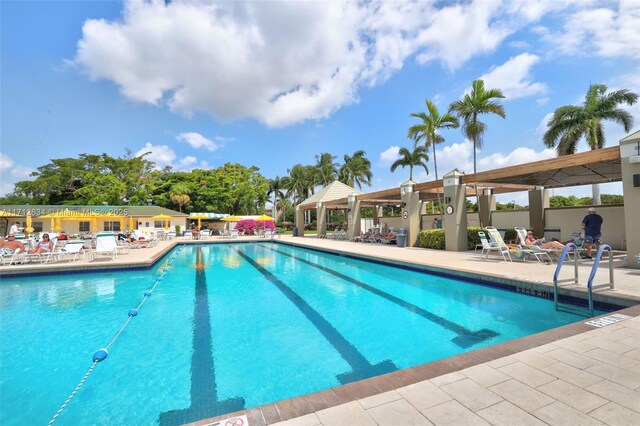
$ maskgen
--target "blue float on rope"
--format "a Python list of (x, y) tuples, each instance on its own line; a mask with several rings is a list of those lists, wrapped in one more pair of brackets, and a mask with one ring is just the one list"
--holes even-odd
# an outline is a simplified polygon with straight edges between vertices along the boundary
[(132, 317), (137, 316), (138, 312), (137, 309), (131, 309), (130, 311), (129, 309), (128, 316)]
[(93, 356), (93, 360), (94, 362), (98, 362), (102, 361), (107, 358), (108, 354), (108, 353), (107, 349), (102, 348), (97, 351), (96, 352)]
[(150, 297), (152, 294), (152, 292), (148, 291), (147, 290), (144, 294), (145, 296)]

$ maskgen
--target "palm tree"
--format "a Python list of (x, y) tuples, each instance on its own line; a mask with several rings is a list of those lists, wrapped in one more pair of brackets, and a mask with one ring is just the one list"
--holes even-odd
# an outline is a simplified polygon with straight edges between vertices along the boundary
[[(409, 114), (423, 121), (419, 124), (414, 125), (409, 128), (408, 137), (417, 143), (423, 140), (424, 144), (427, 148), (431, 145), (433, 149), (433, 159), (434, 163), (435, 179), (438, 180), (438, 176), (436, 156), (436, 144), (444, 142), (444, 138), (438, 134), (438, 129), (459, 128), (459, 122), (457, 118), (449, 113), (445, 113), (444, 115), (440, 115), (438, 108), (432, 101), (426, 99), (426, 103), (429, 115), (423, 112)], [(439, 189), (437, 196), (441, 207)]]
[(170, 188), (169, 195), (171, 201), (179, 206), (179, 212), (182, 212), (182, 206), (186, 205), (190, 200), (190, 195), (189, 197), (190, 189), (186, 183), (177, 183)]
[(337, 156), (334, 156), (329, 153), (321, 153), (320, 155), (316, 155), (316, 163), (315, 167), (317, 168), (317, 179), (315, 183), (319, 185), (326, 186), (333, 182), (337, 178), (338, 174), (338, 164), (334, 162)]
[(278, 220), (278, 209), (277, 211), (278, 204), (278, 200), (284, 198), (284, 194), (283, 191), (286, 181), (285, 179), (277, 176), (273, 179), (268, 179), (269, 185), (269, 189), (267, 193), (267, 197), (272, 194), (274, 195), (273, 208), (274, 217), (276, 224)]
[(370, 187), (372, 178), (371, 165), (370, 161), (365, 157), (366, 152), (362, 150), (358, 150), (351, 156), (344, 154), (344, 163), (339, 170), (339, 180), (349, 186), (353, 187), (357, 184), (361, 190), (362, 183), (366, 183)]
[[(505, 97), (503, 93), (500, 89), (495, 89), (485, 90), (484, 81), (480, 79), (473, 81), (471, 92), (465, 95), (463, 100), (453, 102), (449, 110), (464, 120), (462, 129), (467, 138), (473, 141), (474, 149), (473, 153), (474, 165), (474, 174), (477, 174), (477, 149), (482, 148), (483, 142), (483, 135), (486, 130), (486, 124), (478, 120), (478, 115), (490, 113), (496, 114), (503, 118), (506, 118), (504, 107), (499, 103), (491, 99)], [(478, 192), (477, 185), (475, 185), (477, 207), (480, 214), (480, 205), (478, 198)], [(482, 226), (482, 222), (480, 218), (480, 226)]]
[[(621, 104), (626, 104), (630, 106), (636, 103), (639, 95), (627, 89), (621, 89), (607, 94), (607, 86), (603, 84), (591, 84), (588, 90), (583, 106), (568, 105), (556, 109), (552, 118), (548, 124), (548, 128), (543, 138), (545, 145), (550, 148), (555, 148), (559, 156), (576, 153), (578, 141), (584, 136), (591, 150), (602, 149), (606, 144), (602, 120), (613, 120), (624, 127), (625, 132), (629, 132), (633, 125), (633, 117), (627, 111), (617, 108)], [(593, 204), (601, 204), (599, 185), (593, 184)]]
[(423, 166), (428, 175), (428, 170), (427, 163), (429, 160), (426, 147), (422, 145), (419, 146), (415, 145), (413, 151), (410, 151), (406, 148), (400, 148), (399, 153), (402, 156), (391, 165), (390, 171), (394, 172), (399, 165), (403, 167), (408, 166), (410, 169), (410, 175), (409, 180), (413, 180), (412, 172), (414, 167), (419, 166)]

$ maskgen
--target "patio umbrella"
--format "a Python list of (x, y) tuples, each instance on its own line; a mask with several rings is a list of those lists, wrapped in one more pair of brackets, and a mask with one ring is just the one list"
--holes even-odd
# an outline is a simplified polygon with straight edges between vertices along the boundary
[(157, 214), (159, 215), (152, 216), (151, 219), (164, 221), (165, 225), (165, 228), (168, 229), (169, 227), (168, 225), (169, 221), (172, 217), (168, 215), (162, 214)]
[(32, 218), (30, 212), (28, 212), (26, 218), (26, 226), (24, 227), (28, 228), (32, 227)]
[(200, 228), (202, 226), (201, 221), (202, 219), (206, 219), (210, 218), (208, 216), (200, 215), (191, 215), (190, 214), (189, 219), (197, 219), (198, 221), (198, 228)]
[(52, 217), (50, 220), (50, 229), (51, 231), (49, 232), (54, 232), (55, 228), (55, 219)]
[(243, 219), (242, 217), (233, 215), (221, 219), (221, 221), (227, 222), (228, 223), (233, 222), (237, 222)]
[[(256, 222), (261, 222), (274, 221), (276, 220), (272, 217), (265, 214), (263, 214), (255, 219)], [(264, 224), (263, 227), (266, 228), (266, 224)]]
[(54, 231), (56, 232), (60, 232), (62, 229), (61, 222), (61, 218), (59, 217), (57, 218), (55, 218), (55, 226)]
[(134, 219), (133, 217), (129, 217), (129, 230), (133, 230), (134, 228)]

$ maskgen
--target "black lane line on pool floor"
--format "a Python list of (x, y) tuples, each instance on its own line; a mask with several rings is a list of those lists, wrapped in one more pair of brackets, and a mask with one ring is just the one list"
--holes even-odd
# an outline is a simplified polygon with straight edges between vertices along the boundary
[(485, 340), (498, 336), (500, 334), (490, 329), (483, 329), (474, 332), (460, 325), (395, 296), (329, 268), (277, 249), (260, 244), (259, 246), (289, 257), (319, 269), (366, 290), (408, 310), (413, 313), (417, 314), (430, 321), (439, 325), (444, 328), (459, 335), (452, 340), (452, 342), (465, 349)]
[(351, 367), (353, 371), (346, 373), (339, 374), (335, 377), (343, 384), (399, 370), (391, 360), (385, 360), (373, 366), (336, 328), (292, 289), (263, 267), (243, 251), (235, 247), (229, 247), (247, 261), (265, 277), (269, 281), (275, 285), (308, 319)]
[(245, 402), (242, 396), (218, 402), (217, 388), (213, 355), (213, 351), (207, 283), (201, 247), (197, 247), (195, 282), (194, 322), (193, 333), (193, 353), (191, 363), (191, 387), (190, 392), (191, 404), (190, 408), (169, 411), (160, 414), (159, 425), (178, 425), (245, 409)]

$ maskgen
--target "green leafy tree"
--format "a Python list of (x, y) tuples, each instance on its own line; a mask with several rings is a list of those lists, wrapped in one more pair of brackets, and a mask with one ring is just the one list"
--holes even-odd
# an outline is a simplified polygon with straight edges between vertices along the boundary
[(322, 153), (316, 156), (316, 169), (317, 167), (316, 181), (315, 183), (324, 187), (328, 185), (337, 179), (338, 173), (338, 164), (335, 162), (336, 156), (334, 156), (329, 153)]
[[(629, 132), (633, 126), (633, 118), (629, 112), (619, 108), (620, 104), (634, 105), (638, 99), (637, 94), (627, 89), (622, 89), (607, 93), (607, 86), (603, 84), (592, 84), (589, 88), (582, 106), (567, 105), (556, 109), (552, 118), (548, 124), (548, 128), (543, 138), (544, 144), (551, 149), (555, 147), (559, 156), (572, 154), (576, 153), (578, 143), (584, 136), (591, 150), (602, 149), (606, 142), (604, 131), (603, 122), (607, 120), (613, 121), (623, 126), (625, 132)], [(596, 205), (601, 203), (599, 185), (593, 184), (593, 198)]]
[(278, 221), (278, 214), (279, 200), (281, 200), (285, 197), (284, 192), (284, 188), (287, 181), (283, 178), (277, 176), (273, 179), (268, 179), (269, 188), (266, 196), (273, 194), (274, 198), (273, 203), (273, 211), (274, 217), (276, 224)]
[(351, 156), (344, 154), (344, 163), (339, 170), (339, 180), (343, 183), (352, 187), (356, 185), (361, 189), (363, 183), (364, 183), (371, 187), (372, 172), (371, 171), (371, 163), (366, 157), (366, 152), (362, 150), (358, 150)]
[(175, 183), (171, 188), (169, 192), (169, 197), (173, 203), (179, 206), (179, 212), (182, 212), (182, 207), (187, 204), (191, 200), (189, 195), (191, 191), (188, 184), (184, 183)]
[(410, 175), (409, 180), (413, 180), (412, 172), (414, 167), (420, 166), (424, 168), (427, 174), (429, 173), (427, 165), (429, 158), (426, 147), (422, 145), (418, 146), (414, 145), (414, 149), (411, 151), (405, 147), (400, 148), (399, 153), (401, 157), (391, 165), (390, 171), (394, 172), (399, 166), (404, 167), (409, 167), (410, 171)]
[[(467, 138), (473, 142), (474, 149), (473, 152), (474, 174), (477, 174), (477, 149), (482, 148), (483, 142), (483, 137), (486, 130), (486, 124), (479, 120), (479, 116), (483, 114), (495, 114), (503, 118), (506, 118), (504, 107), (494, 99), (501, 99), (505, 97), (500, 89), (495, 89), (485, 90), (484, 80), (478, 79), (473, 81), (470, 93), (464, 95), (462, 100), (453, 102), (450, 107), (450, 111), (460, 117), (463, 121), (462, 129)], [(475, 189), (476, 195), (476, 202), (478, 199), (478, 190), (476, 185)]]
[[(436, 144), (444, 142), (444, 138), (438, 134), (439, 129), (458, 128), (460, 123), (456, 117), (448, 113), (441, 115), (436, 105), (431, 100), (426, 100), (427, 109), (429, 114), (423, 112), (411, 113), (412, 117), (418, 118), (421, 122), (410, 127), (408, 133), (408, 137), (418, 143), (422, 141), (427, 149), (430, 145), (433, 149), (433, 158), (435, 175), (435, 179), (438, 180), (438, 174), (436, 154)], [(438, 200), (440, 200), (440, 195), (438, 191)]]

